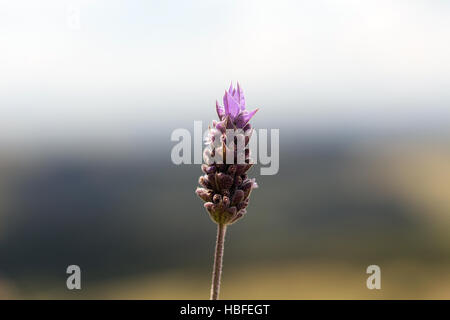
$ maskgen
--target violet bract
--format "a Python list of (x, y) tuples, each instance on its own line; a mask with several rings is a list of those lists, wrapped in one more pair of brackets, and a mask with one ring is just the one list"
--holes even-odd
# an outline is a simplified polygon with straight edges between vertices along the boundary
[(231, 83), (229, 90), (225, 91), (222, 107), (216, 100), (216, 110), (220, 121), (213, 121), (213, 126), (209, 128), (209, 134), (206, 141), (207, 147), (204, 152), (204, 163), (202, 169), (204, 175), (199, 178), (199, 183), (202, 187), (196, 190), (197, 195), (206, 202), (204, 206), (212, 220), (218, 225), (218, 229), (211, 292), (211, 299), (218, 299), (222, 266), (224, 240), (227, 226), (234, 223), (245, 215), (251, 192), (257, 186), (255, 179), (251, 179), (247, 176), (247, 172), (252, 166), (250, 159), (249, 143), (252, 131), (249, 121), (259, 109), (250, 111), (245, 109), (245, 100), (242, 88), (238, 83), (235, 89)]

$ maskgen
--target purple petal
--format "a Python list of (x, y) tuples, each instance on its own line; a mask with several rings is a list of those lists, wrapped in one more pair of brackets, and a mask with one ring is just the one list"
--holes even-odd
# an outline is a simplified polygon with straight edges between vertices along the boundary
[(233, 119), (236, 117), (240, 110), (239, 104), (237, 102), (229, 93), (226, 93), (226, 98), (228, 106), (228, 113), (226, 114), (230, 114)]
[(237, 94), (238, 98), (237, 100), (240, 106), (241, 110), (245, 110), (245, 100), (243, 91), (238, 82), (237, 85)]
[(249, 112), (250, 111), (244, 111), (244, 116), (243, 114), (245, 124), (249, 122), (250, 120), (256, 113), (259, 109), (258, 107), (257, 109), (255, 109)]
[(225, 133), (227, 125), (227, 119), (225, 119), (219, 122), (217, 122), (216, 127), (216, 129), (222, 131), (220, 132)]
[(238, 115), (235, 120), (235, 124), (237, 128), (244, 128), (250, 120), (255, 114), (259, 109), (258, 108), (250, 112), (246, 110), (241, 111)]
[(222, 120), (225, 116), (225, 111), (223, 107), (219, 105), (218, 101), (216, 99), (216, 109), (219, 119)]
[(227, 92), (225, 89), (225, 93), (223, 97), (223, 101), (225, 113), (226, 115), (230, 113), (229, 110), (228, 102), (227, 97)]

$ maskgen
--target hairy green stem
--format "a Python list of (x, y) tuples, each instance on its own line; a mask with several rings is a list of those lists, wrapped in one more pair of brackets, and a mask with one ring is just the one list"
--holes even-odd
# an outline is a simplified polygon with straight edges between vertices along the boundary
[(224, 248), (224, 244), (226, 229), (226, 224), (218, 224), (217, 233), (216, 245), (215, 252), (213, 272), (212, 278), (211, 291), (211, 300), (217, 300), (219, 296), (222, 270), (223, 256)]

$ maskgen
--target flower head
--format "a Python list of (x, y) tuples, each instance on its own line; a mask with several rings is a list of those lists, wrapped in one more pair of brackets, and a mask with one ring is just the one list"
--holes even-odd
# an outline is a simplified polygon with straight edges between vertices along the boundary
[(223, 107), (219, 105), (218, 101), (216, 101), (216, 110), (220, 120), (222, 122), (228, 119), (229, 123), (227, 128), (232, 129), (234, 124), (234, 128), (238, 128), (243, 129), (259, 109), (258, 108), (251, 111), (245, 110), (245, 99), (243, 91), (238, 82), (235, 89), (231, 83), (229, 89), (225, 93), (223, 97)]
[[(255, 180), (248, 178), (247, 172), (252, 166), (248, 145), (252, 131), (249, 121), (259, 109), (249, 111), (245, 109), (245, 100), (242, 88), (238, 83), (236, 89), (231, 85), (228, 91), (225, 91), (222, 108), (216, 100), (216, 109), (220, 122), (213, 121), (213, 126), (210, 130), (206, 142), (208, 146), (203, 153), (205, 162), (202, 166), (204, 175), (200, 177), (199, 183), (202, 187), (196, 190), (197, 195), (206, 202), (204, 206), (212, 219), (216, 223), (225, 225), (233, 223), (242, 217), (246, 212), (251, 191), (257, 187)], [(239, 143), (240, 139), (243, 150), (238, 149)], [(234, 134), (231, 139), (229, 133), (230, 129)]]

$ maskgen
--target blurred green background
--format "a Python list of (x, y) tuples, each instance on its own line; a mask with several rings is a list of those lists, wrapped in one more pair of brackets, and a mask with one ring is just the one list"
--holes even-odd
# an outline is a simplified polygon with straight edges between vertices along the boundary
[[(226, 243), (222, 298), (450, 298), (450, 227), (449, 210), (450, 152), (447, 141), (412, 141), (411, 136), (370, 140), (366, 137), (316, 138), (289, 140), (282, 128), (280, 173), (274, 176), (259, 176), (258, 166), (251, 170), (261, 187), (253, 193), (248, 214), (243, 220), (229, 228)], [(15, 159), (3, 160), (1, 166), (1, 232), (0, 243), (2, 298), (173, 298), (200, 299), (208, 297), (210, 275), (216, 230), (194, 192), (200, 169), (198, 165), (173, 165), (169, 160), (169, 150), (158, 150), (166, 157), (159, 157), (154, 154), (129, 155), (124, 158), (107, 157), (88, 160), (75, 158)], [(65, 287), (65, 268), (71, 264), (80, 265), (82, 272), (82, 291), (70, 292)], [(382, 291), (370, 291), (365, 286), (367, 265), (378, 264), (382, 272)]]
[[(0, 3), (0, 223), (0, 298), (117, 299), (208, 299), (216, 230), (195, 193), (201, 165), (174, 165), (170, 159), (172, 131), (180, 127), (193, 131), (194, 120), (202, 120), (204, 129), (215, 119), (214, 100), (222, 96), (231, 79), (241, 81), (249, 108), (261, 108), (252, 121), (255, 128), (280, 129), (280, 170), (276, 176), (260, 176), (258, 163), (250, 173), (261, 187), (253, 192), (247, 216), (227, 231), (221, 298), (233, 299), (413, 299), (450, 298), (450, 47), (450, 5), (444, 1), (324, 1), (154, 1), (14, 0)], [(381, 290), (366, 289), (366, 268), (373, 263), (381, 267)], [(66, 289), (67, 265), (80, 265), (82, 290)]]

